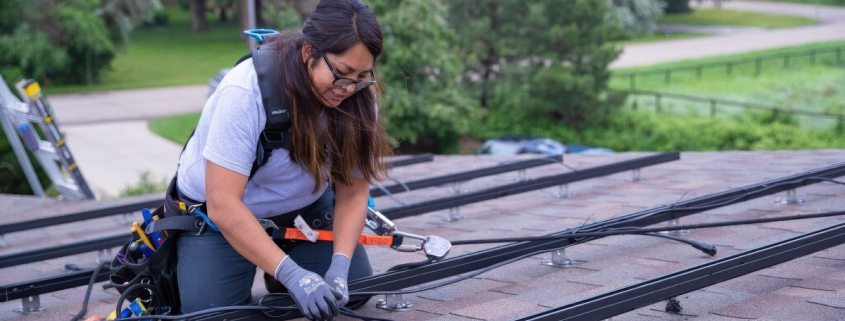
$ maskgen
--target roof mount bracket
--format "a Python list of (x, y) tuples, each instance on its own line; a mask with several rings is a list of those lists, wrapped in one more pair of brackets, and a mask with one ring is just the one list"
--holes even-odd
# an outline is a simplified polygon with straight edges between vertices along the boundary
[[(456, 206), (458, 207), (453, 207), (449, 208), (448, 216), (444, 217), (443, 221), (450, 222), (454, 222), (463, 220), (468, 218), (460, 213), (460, 206)], [(456, 182), (452, 184), (452, 195), (458, 195), (463, 194), (467, 190), (463, 189), (462, 182)]]
[(551, 252), (551, 258), (544, 258), (540, 264), (555, 267), (564, 268), (573, 267), (576, 265), (576, 261), (573, 259), (567, 258), (565, 252), (565, 247)]
[(402, 294), (386, 294), (384, 299), (380, 300), (376, 303), (376, 307), (382, 309), (395, 312), (403, 312), (413, 310), (414, 306), (412, 302), (405, 301)]
[(796, 189), (791, 189), (786, 191), (786, 193), (785, 197), (781, 197), (777, 198), (775, 202), (779, 204), (801, 204), (806, 202), (806, 200), (799, 197), (797, 195)]

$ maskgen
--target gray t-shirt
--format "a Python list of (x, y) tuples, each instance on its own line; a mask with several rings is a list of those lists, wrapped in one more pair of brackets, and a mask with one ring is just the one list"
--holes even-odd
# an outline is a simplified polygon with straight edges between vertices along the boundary
[[(177, 174), (178, 189), (187, 196), (197, 201), (205, 201), (205, 165), (206, 159), (220, 166), (248, 177), (255, 157), (257, 142), (266, 122), (261, 95), (252, 61), (248, 59), (239, 64), (227, 73), (205, 105), (194, 135), (189, 141), (181, 157)], [(317, 200), (324, 190), (313, 193), (315, 182), (309, 172), (297, 164), (293, 163), (287, 150), (279, 149), (273, 151), (267, 163), (261, 167), (247, 183), (243, 198), (244, 203), (257, 218), (265, 218), (289, 212), (306, 206)]]

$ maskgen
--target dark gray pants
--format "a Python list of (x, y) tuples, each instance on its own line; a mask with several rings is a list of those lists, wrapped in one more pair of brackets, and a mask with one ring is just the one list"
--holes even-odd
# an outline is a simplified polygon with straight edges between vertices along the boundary
[[(222, 234), (211, 231), (198, 236), (187, 234), (180, 235), (177, 241), (177, 277), (183, 313), (188, 313), (210, 308), (235, 305), (249, 305), (251, 298), (251, 291), (257, 267), (235, 251)], [(322, 276), (328, 270), (333, 252), (333, 244), (329, 242), (300, 242), (287, 250), (287, 254), (301, 267), (314, 272)], [(372, 270), (366, 253), (363, 246), (359, 244), (356, 249), (350, 265), (349, 281), (373, 275)], [(275, 220), (281, 229), (293, 226), (292, 221), (295, 216), (286, 214)], [(306, 211), (314, 205), (309, 205), (303, 215), (310, 224), (314, 221), (307, 216), (313, 212)], [(318, 229), (331, 230), (332, 224), (325, 224)], [(333, 209), (322, 208), (324, 213)], [(353, 302), (347, 306), (353, 306)]]

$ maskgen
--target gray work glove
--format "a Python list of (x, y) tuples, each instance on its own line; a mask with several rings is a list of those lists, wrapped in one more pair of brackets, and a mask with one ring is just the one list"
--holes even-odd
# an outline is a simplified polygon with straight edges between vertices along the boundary
[(342, 299), (338, 300), (338, 307), (343, 307), (349, 302), (349, 292), (347, 282), (350, 263), (350, 259), (343, 254), (333, 254), (331, 264), (324, 277), (325, 281), (335, 290), (343, 295)]
[(331, 289), (318, 274), (306, 270), (300, 267), (289, 257), (285, 257), (278, 266), (275, 272), (275, 276), (287, 289), (290, 295), (294, 300), (304, 316), (310, 320), (333, 320), (339, 313), (339, 306), (337, 302), (342, 298), (342, 294)]

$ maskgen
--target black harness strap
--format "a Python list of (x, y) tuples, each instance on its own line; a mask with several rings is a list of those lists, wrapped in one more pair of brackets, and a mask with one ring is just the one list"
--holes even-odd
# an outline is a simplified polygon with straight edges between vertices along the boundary
[(277, 60), (277, 51), (258, 47), (251, 54), (256, 72), (266, 118), (266, 124), (260, 135), (256, 148), (256, 158), (251, 170), (250, 179), (257, 170), (267, 162), (273, 150), (278, 149), (289, 149), (291, 132), (290, 119), (290, 112), (286, 105), (284, 91), (282, 87)]

